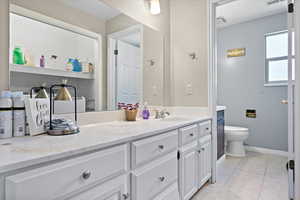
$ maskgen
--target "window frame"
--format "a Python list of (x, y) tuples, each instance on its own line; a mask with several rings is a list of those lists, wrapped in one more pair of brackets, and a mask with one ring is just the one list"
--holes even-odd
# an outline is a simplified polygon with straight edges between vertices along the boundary
[[(270, 81), (269, 78), (269, 63), (272, 61), (282, 61), (287, 60), (288, 62), (288, 53), (287, 56), (283, 56), (270, 58), (267, 58), (267, 37), (276, 35), (288, 33), (288, 30), (283, 30), (281, 31), (280, 31), (268, 33), (264, 35), (265, 51), (265, 86), (287, 86), (288, 84), (288, 80), (280, 81)], [(294, 56), (293, 54), (292, 59), (295, 59), (295, 55)]]

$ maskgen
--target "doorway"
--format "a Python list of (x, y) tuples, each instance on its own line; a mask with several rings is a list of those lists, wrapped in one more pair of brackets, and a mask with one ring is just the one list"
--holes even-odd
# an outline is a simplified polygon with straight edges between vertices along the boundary
[(108, 110), (114, 110), (118, 108), (118, 104), (122, 103), (127, 104), (133, 104), (140, 103), (143, 98), (143, 69), (142, 65), (143, 59), (143, 47), (142, 26), (138, 25), (135, 25), (124, 30), (113, 33), (108, 36)]
[[(248, 119), (247, 115), (247, 111), (254, 111), (252, 116), (257, 119), (263, 117), (267, 112), (261, 112), (261, 108), (257, 108), (252, 104), (250, 100), (253, 96), (250, 91), (257, 84), (256, 77), (262, 75), (263, 87), (269, 87), (257, 91), (259, 95), (268, 94), (272, 87), (281, 87), (282, 92), (285, 96), (281, 95), (276, 99), (277, 106), (273, 106), (275, 109), (269, 109), (269, 113), (273, 114), (269, 120), (269, 128), (277, 123), (271, 119), (275, 116), (274, 112), (278, 110), (278, 106), (282, 108), (281, 113), (285, 113), (282, 119), (288, 119), (283, 126), (286, 127), (284, 131), (286, 143), (284, 150), (271, 152), (274, 153), (280, 153), (287, 151), (288, 160), (292, 160), (294, 156), (294, 121), (293, 117), (294, 113), (293, 103), (286, 104), (293, 101), (293, 91), (295, 87), (295, 82), (292, 78), (294, 73), (294, 67), (295, 54), (291, 45), (295, 42), (292, 38), (293, 27), (291, 22), (293, 18), (293, 14), (287, 14), (285, 24), (286, 28), (282, 30), (267, 31), (262, 37), (264, 46), (262, 55), (265, 55), (263, 62), (263, 72), (258, 74), (239, 64), (239, 61), (248, 56), (249, 57), (262, 50), (257, 47), (255, 52), (251, 50), (254, 41), (247, 46), (242, 46), (237, 43), (238, 36), (242, 35), (247, 43), (251, 38), (246, 36), (249, 34), (245, 26), (240, 33), (237, 28), (232, 32), (222, 33), (229, 35), (239, 34), (229, 42), (227, 39), (228, 47), (224, 43), (221, 51), (218, 42), (219, 37), (218, 28), (218, 23), (227, 23), (233, 21), (217, 15), (218, 7), (223, 6), (234, 8), (231, 3), (241, 2), (245, 3), (246, 0), (226, 0), (224, 1), (212, 1), (210, 5), (210, 16), (211, 20), (210, 33), (211, 40), (210, 59), (211, 73), (212, 82), (210, 83), (211, 93), (211, 97), (215, 100), (212, 105), (213, 109), (219, 103), (225, 102), (220, 100), (220, 95), (224, 91), (231, 87), (231, 94), (227, 93), (223, 94), (223, 99), (236, 100), (238, 95), (243, 96), (244, 102), (236, 102), (228, 107), (232, 123), (237, 123), (238, 119), (244, 118), (244, 122), (240, 123), (242, 127), (247, 125), (246, 120), (252, 124), (256, 119)], [(280, 38), (286, 38), (285, 42), (288, 46), (285, 50), (286, 54), (278, 56), (267, 56), (267, 43), (274, 39)], [(277, 6), (284, 3), (286, 12), (288, 9), (288, 4), (292, 1), (261, 1), (257, 2), (251, 0), (249, 5), (244, 7), (246, 14), (247, 10), (258, 11), (252, 7), (257, 3), (264, 3), (271, 7)], [(286, 199), (293, 198), (293, 191), (294, 185), (293, 174), (293, 170), (289, 170), (288, 176), (289, 184), (289, 190), (286, 195)], [(257, 144), (262, 148), (252, 148), (252, 150), (260, 151), (269, 150), (268, 145), (258, 143), (269, 138), (261, 138), (256, 141), (252, 137), (249, 144)], [(223, 62), (227, 62), (227, 68), (222, 73), (220, 78), (218, 64), (220, 64), (220, 54), (223, 54)], [(243, 84), (237, 80), (250, 82), (242, 92), (237, 92), (236, 88)], [(232, 111), (232, 107), (237, 106), (237, 104), (249, 104), (247, 105), (241, 105), (242, 108), (237, 115)], [(248, 72), (247, 76), (239, 76), (234, 72), (244, 70)], [(231, 51), (240, 55), (229, 59)], [(232, 11), (229, 18), (240, 13)], [(267, 106), (276, 100), (274, 98), (265, 104)], [(224, 78), (225, 75), (232, 84), (229, 84)], [(266, 125), (264, 123), (254, 126), (255, 127)], [(268, 143), (273, 139), (270, 134)], [(252, 64), (251, 67), (253, 68), (259, 64)], [(247, 22), (255, 19), (248, 18)], [(273, 18), (277, 13), (272, 13)], [(257, 30), (265, 29), (265, 26)], [(227, 82), (227, 86), (221, 83)], [(244, 22), (234, 22), (240, 24)], [(282, 65), (286, 66), (283, 70)], [(278, 44), (278, 41), (272, 44)], [(261, 16), (265, 18), (269, 16)], [(234, 73), (237, 76), (233, 77)], [(217, 119), (215, 114), (214, 119)]]

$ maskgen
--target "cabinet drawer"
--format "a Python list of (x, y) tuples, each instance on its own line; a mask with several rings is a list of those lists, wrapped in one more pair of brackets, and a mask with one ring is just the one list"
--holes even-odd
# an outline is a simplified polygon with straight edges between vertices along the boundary
[(137, 166), (147, 162), (164, 155), (172, 151), (178, 147), (178, 134), (177, 130), (175, 131), (174, 131), (163, 134), (145, 139), (140, 140), (132, 143), (132, 165), (134, 169)]
[(26, 199), (35, 200), (52, 200), (72, 193), (89, 185), (89, 184), (96, 183), (106, 180), (106, 179), (123, 173), (127, 170), (128, 148), (127, 144), (101, 151), (77, 158), (69, 160), (32, 170), (17, 174), (6, 178), (6, 199), (13, 200), (22, 200)]
[(197, 140), (199, 131), (197, 130), (199, 130), (197, 125), (196, 124), (191, 126), (185, 127), (180, 129), (180, 145), (183, 145), (194, 141)]
[(199, 139), (199, 144), (200, 146), (205, 144), (211, 142), (212, 136), (210, 135), (206, 135), (208, 136), (202, 137)]
[(175, 152), (168, 155), (157, 161), (151, 163), (133, 172), (132, 177), (132, 200), (149, 200), (160, 193), (166, 188), (173, 183), (177, 181), (178, 173), (177, 168), (178, 170), (177, 164), (178, 166), (177, 159), (177, 153)]
[(211, 121), (208, 121), (200, 123), (200, 136), (203, 136), (211, 134), (212, 128)]
[(119, 200), (129, 198), (129, 180), (128, 175), (123, 175), (118, 177), (101, 184), (94, 187), (88, 190), (75, 195), (71, 197), (66, 199), (67, 200)]

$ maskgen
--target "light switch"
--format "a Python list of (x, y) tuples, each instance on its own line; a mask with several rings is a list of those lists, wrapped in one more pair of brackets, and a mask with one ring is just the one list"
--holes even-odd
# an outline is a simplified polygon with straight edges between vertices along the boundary
[(190, 83), (186, 85), (186, 94), (188, 95), (192, 95), (193, 93), (193, 91), (192, 84)]
[(158, 94), (158, 90), (156, 85), (153, 85), (152, 88), (152, 92), (153, 96), (157, 96)]

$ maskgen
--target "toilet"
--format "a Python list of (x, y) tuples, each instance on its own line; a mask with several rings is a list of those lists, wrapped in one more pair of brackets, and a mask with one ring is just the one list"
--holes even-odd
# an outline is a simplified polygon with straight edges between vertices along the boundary
[(225, 137), (226, 145), (225, 143), (226, 149), (226, 155), (238, 157), (243, 157), (246, 155), (244, 146), (244, 142), (248, 137), (249, 136), (249, 132), (248, 128), (232, 126), (225, 126)]

